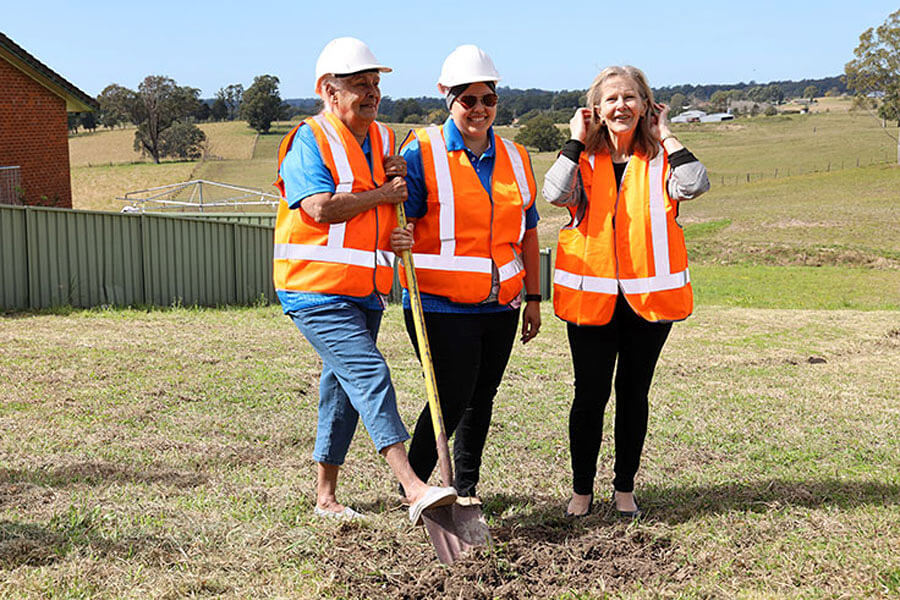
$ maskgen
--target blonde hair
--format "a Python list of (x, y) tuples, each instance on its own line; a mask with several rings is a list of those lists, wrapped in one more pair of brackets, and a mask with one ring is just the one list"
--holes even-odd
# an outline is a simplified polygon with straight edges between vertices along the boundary
[(612, 147), (609, 132), (607, 126), (599, 121), (594, 107), (600, 104), (602, 97), (601, 86), (609, 79), (615, 77), (626, 77), (632, 80), (637, 86), (639, 95), (648, 108), (648, 112), (641, 115), (628, 152), (632, 154), (636, 151), (650, 158), (657, 156), (658, 144), (650, 130), (650, 120), (646, 118), (648, 113), (654, 110), (653, 106), (654, 100), (652, 91), (643, 72), (634, 66), (610, 66), (604, 69), (597, 75), (587, 93), (587, 104), (591, 109), (591, 120), (585, 139), (585, 149), (586, 153), (609, 152)]

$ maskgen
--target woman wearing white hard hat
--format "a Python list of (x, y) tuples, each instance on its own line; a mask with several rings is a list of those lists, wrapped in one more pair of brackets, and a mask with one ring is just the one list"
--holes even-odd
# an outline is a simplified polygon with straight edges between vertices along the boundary
[(283, 140), (279, 149), (277, 186), (282, 194), (275, 227), (274, 284), (283, 308), (323, 360), (319, 390), (318, 425), (313, 458), (318, 463), (316, 515), (352, 519), (360, 514), (336, 500), (337, 477), (360, 417), (379, 452), (384, 456), (396, 477), (410, 490), (410, 519), (418, 525), (423, 509), (450, 504), (457, 498), (454, 488), (428, 487), (411, 469), (403, 443), (410, 438), (399, 416), (388, 367), (376, 344), (386, 294), (393, 281), (389, 242), (391, 230), (396, 224), (394, 205), (406, 199), (405, 160), (393, 155), (394, 133), (375, 121), (380, 100), (380, 73), (391, 71), (377, 61), (368, 46), (354, 38), (337, 38), (324, 47), (316, 65), (316, 92), (325, 103), (323, 112), (300, 123)]
[(587, 107), (577, 109), (569, 124), (572, 136), (545, 177), (543, 195), (550, 203), (567, 208), (572, 220), (560, 230), (554, 279), (554, 307), (556, 315), (566, 322), (575, 376), (574, 395), (569, 424), (573, 493), (564, 514), (573, 518), (591, 513), (597, 462), (602, 439), (604, 410), (614, 383), (616, 395), (615, 458), (612, 503), (621, 517), (634, 518), (641, 514), (633, 492), (648, 423), (648, 394), (656, 364), (673, 322), (684, 319), (692, 312), (692, 296), (684, 237), (676, 218), (679, 202), (697, 197), (710, 188), (706, 169), (679, 141), (667, 126), (668, 106), (655, 103), (644, 73), (634, 67), (610, 67), (600, 72), (587, 92)]
[[(412, 131), (400, 149), (408, 164), (406, 212), (412, 223), (407, 230), (395, 229), (391, 242), (396, 251), (412, 248), (443, 415), (448, 434), (454, 433), (455, 486), (460, 496), (476, 499), (476, 486), (494, 399), (515, 340), (520, 309), (524, 305), (521, 339), (524, 344), (537, 334), (541, 323), (538, 241), (537, 237), (536, 186), (528, 154), (523, 147), (496, 135), (492, 128), (498, 100), (496, 85), (500, 78), (488, 54), (472, 44), (457, 47), (444, 61), (437, 89), (445, 96), (450, 115), (445, 124)], [(419, 477), (427, 481), (437, 461), (433, 427), (426, 405), (417, 421), (409, 451), (410, 463)], [(417, 346), (407, 292), (403, 293), (407, 329), (413, 345)]]

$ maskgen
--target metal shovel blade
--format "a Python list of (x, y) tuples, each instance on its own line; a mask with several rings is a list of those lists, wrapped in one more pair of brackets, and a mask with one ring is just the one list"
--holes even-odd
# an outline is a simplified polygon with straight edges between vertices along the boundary
[(425, 510), (422, 514), (423, 520), (439, 559), (442, 563), (450, 565), (454, 563), (457, 558), (473, 547), (483, 546), (492, 547), (492, 541), (490, 533), (482, 512), (479, 506), (462, 506), (458, 504)]

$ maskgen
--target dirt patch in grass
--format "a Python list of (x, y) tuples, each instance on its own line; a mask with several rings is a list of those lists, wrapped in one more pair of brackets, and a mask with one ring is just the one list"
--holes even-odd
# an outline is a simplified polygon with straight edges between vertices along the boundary
[(671, 541), (643, 529), (591, 519), (579, 523), (557, 520), (531, 525), (505, 525), (492, 529), (495, 546), (493, 550), (479, 549), (463, 557), (450, 567), (437, 564), (433, 556), (403, 552), (400, 539), (388, 544), (383, 536), (352, 524), (342, 525), (336, 532), (333, 545), (327, 547), (319, 559), (326, 571), (334, 574), (334, 583), (345, 588), (349, 598), (448, 598), (474, 600), (558, 597), (574, 589), (601, 594), (605, 591), (621, 590), (635, 582), (643, 582), (660, 577), (680, 581), (690, 576), (694, 567), (681, 563)]
[(688, 243), (690, 259), (709, 264), (727, 265), (750, 264), (777, 266), (830, 266), (863, 267), (876, 269), (893, 270), (900, 269), (900, 260), (868, 250), (853, 248), (804, 246), (800, 247), (788, 244), (770, 243), (743, 243), (719, 241), (689, 241)]

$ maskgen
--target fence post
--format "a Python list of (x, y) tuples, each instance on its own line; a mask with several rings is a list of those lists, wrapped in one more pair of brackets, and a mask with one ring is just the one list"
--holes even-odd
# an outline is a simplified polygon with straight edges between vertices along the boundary
[(551, 299), (552, 289), (553, 272), (552, 257), (552, 249), (548, 247), (539, 251), (540, 265), (540, 288), (542, 299), (547, 300)]

